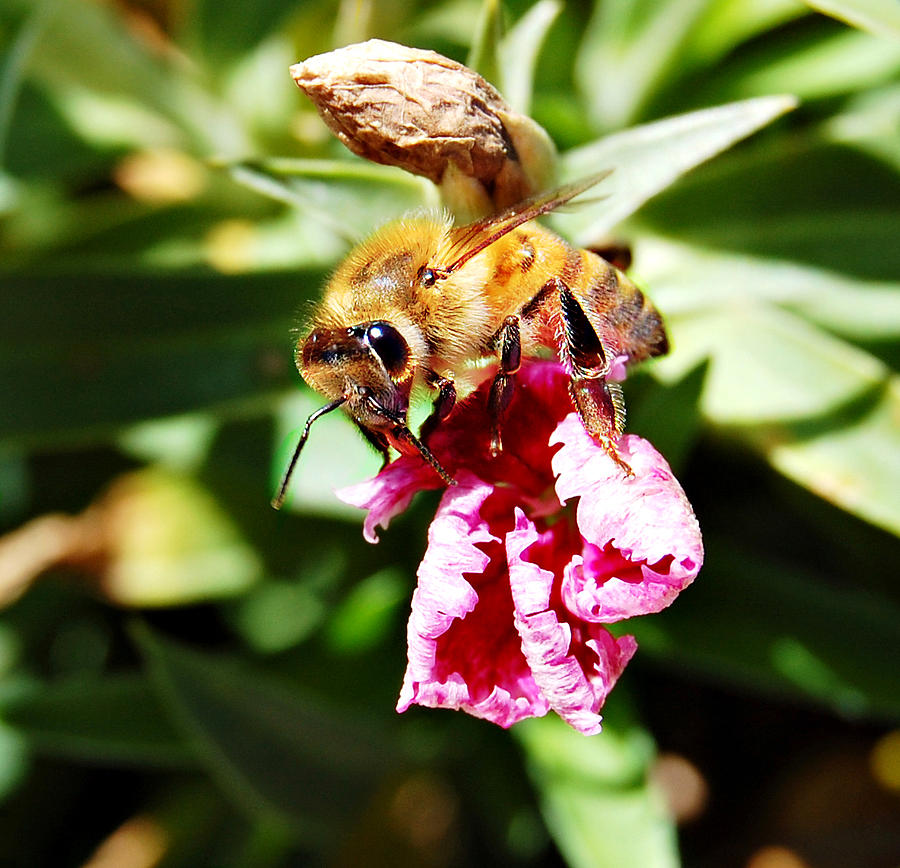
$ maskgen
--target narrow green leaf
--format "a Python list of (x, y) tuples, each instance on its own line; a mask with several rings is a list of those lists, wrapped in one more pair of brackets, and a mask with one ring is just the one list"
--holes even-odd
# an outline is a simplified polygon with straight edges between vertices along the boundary
[(900, 39), (900, 5), (894, 0), (805, 0), (812, 8), (878, 35)]
[(672, 184), (679, 176), (767, 124), (796, 105), (790, 96), (773, 96), (753, 99), (689, 113), (616, 133), (564, 154), (561, 158), (561, 171), (565, 181), (581, 178), (607, 167), (614, 171), (598, 190), (606, 199), (593, 205), (586, 203), (572, 213), (554, 215), (553, 223), (562, 233), (577, 243), (587, 245), (594, 243), (619, 222), (634, 212), (649, 198)]
[(521, 18), (502, 40), (500, 47), (500, 85), (505, 99), (515, 111), (528, 115), (530, 110), (536, 64), (543, 43), (549, 29), (564, 7), (559, 0), (539, 0)]
[(787, 88), (801, 99), (810, 100), (851, 93), (865, 88), (895, 80), (900, 68), (900, 41), (874, 37), (867, 33), (847, 29), (827, 37), (811, 40), (806, 46), (783, 49), (779, 55), (760, 58), (755, 67), (736, 77), (733, 82), (723, 81), (722, 85), (729, 88), (728, 92), (741, 97), (782, 91)]
[(588, 739), (571, 729), (555, 716), (521, 722), (513, 731), (525, 751), (530, 774), (535, 785), (548, 828), (571, 868), (675, 868), (679, 863), (676, 834), (673, 823), (667, 817), (660, 795), (647, 781), (647, 770), (653, 755), (653, 744), (648, 734), (634, 726), (618, 729), (606, 722), (600, 735)]
[(128, 764), (161, 767), (175, 766), (190, 767), (195, 764), (193, 753), (172, 725), (146, 678), (138, 675), (119, 675), (103, 677), (76, 678), (54, 685), (38, 685), (2, 702), (3, 719), (23, 734), (37, 751), (78, 760), (113, 765)]
[[(705, 10), (688, 35), (684, 51), (680, 60), (686, 67), (708, 65), (724, 57), (743, 43), (798, 18), (809, 14), (809, 10), (801, 0), (757, 0), (753, 2), (735, 2), (731, 0), (710, 0)], [(680, 68), (682, 74), (686, 69)]]
[(502, 10), (500, 0), (482, 0), (481, 7), (466, 65), (480, 74), (488, 81), (500, 87), (500, 43), (502, 32)]
[(59, 0), (40, 0), (26, 17), (15, 36), (5, 50), (5, 56), (0, 64), (0, 168), (5, 164), (6, 148), (10, 133), (10, 127), (24, 72), (43, 28), (59, 3)]
[(616, 129), (634, 122), (640, 115), (641, 109), (676, 61), (688, 36), (705, 9), (708, 0), (608, 0), (595, 4), (595, 13), (589, 25), (576, 60), (576, 78), (583, 98), (594, 121), (602, 128)]
[(201, 762), (226, 793), (253, 815), (284, 817), (325, 843), (359, 806), (377, 778), (397, 762), (393, 749), (370, 730), (346, 719), (242, 663), (192, 651), (152, 633), (141, 624), (133, 632), (165, 709), (193, 744)]

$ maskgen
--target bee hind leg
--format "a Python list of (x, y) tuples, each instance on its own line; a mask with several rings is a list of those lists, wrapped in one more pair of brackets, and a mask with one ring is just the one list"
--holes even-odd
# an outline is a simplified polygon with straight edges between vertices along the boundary
[(631, 468), (619, 455), (617, 443), (624, 429), (625, 411), (620, 385), (605, 380), (610, 368), (607, 353), (600, 338), (571, 289), (560, 278), (554, 278), (559, 292), (561, 317), (563, 330), (560, 345), (560, 354), (570, 370), (570, 396), (586, 430), (629, 476), (633, 475)]
[(498, 456), (502, 451), (501, 425), (503, 416), (512, 398), (516, 374), (521, 364), (521, 350), (520, 317), (513, 315), (506, 318), (497, 333), (495, 343), (499, 349), (500, 361), (499, 369), (492, 382), (488, 399), (488, 409), (491, 425), (491, 452), (494, 457)]

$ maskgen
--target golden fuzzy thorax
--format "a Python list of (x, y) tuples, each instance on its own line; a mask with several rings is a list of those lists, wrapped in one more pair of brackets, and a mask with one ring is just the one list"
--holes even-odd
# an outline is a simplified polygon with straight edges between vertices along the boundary
[[(601, 341), (610, 361), (620, 355), (634, 361), (665, 351), (665, 336), (658, 313), (629, 278), (595, 254), (569, 246), (562, 238), (532, 221), (514, 225), (499, 234), (492, 219), (457, 228), (447, 215), (405, 218), (388, 224), (356, 247), (336, 270), (311, 321), (309, 332), (341, 333), (353, 327), (379, 321), (392, 324), (409, 346), (409, 366), (402, 379), (411, 385), (425, 374), (454, 379), (470, 363), (497, 356), (496, 335), (508, 316), (518, 317), (522, 355), (534, 355), (543, 347), (558, 350), (562, 326), (558, 296), (541, 292), (556, 278), (570, 288)], [(332, 364), (329, 372), (323, 364), (301, 366), (301, 372), (310, 385), (333, 398), (347, 389), (347, 377), (363, 370), (362, 363), (348, 356)]]

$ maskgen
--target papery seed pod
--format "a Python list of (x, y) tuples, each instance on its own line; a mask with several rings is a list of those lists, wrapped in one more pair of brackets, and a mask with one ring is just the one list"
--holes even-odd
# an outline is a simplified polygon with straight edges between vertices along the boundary
[(435, 52), (411, 48), (391, 42), (374, 39), (306, 59), (290, 68), (293, 79), (309, 96), (327, 125), (351, 151), (374, 162), (398, 166), (412, 173), (422, 175), (441, 186), (447, 203), (464, 211), (488, 213), (503, 209), (553, 184), (555, 149), (546, 132), (529, 117), (514, 112), (491, 85), (470, 69)]

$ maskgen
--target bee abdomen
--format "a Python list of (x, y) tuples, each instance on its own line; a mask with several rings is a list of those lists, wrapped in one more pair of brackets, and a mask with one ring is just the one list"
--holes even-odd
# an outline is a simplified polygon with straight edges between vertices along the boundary
[(634, 361), (664, 354), (668, 351), (668, 340), (661, 316), (639, 287), (614, 267), (598, 256), (589, 254), (594, 261), (593, 273), (587, 283), (586, 289), (588, 308), (600, 314), (604, 332), (609, 334), (622, 352)]

